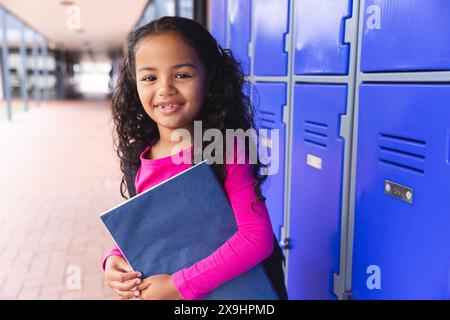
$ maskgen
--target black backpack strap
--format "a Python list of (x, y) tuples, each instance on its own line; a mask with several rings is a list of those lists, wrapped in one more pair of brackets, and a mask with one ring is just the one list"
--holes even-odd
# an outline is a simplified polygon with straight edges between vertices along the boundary
[(130, 166), (126, 166), (125, 169), (124, 176), (125, 174), (125, 179), (129, 195), (129, 198), (131, 198), (135, 196), (137, 194), (135, 184), (135, 180), (137, 173), (138, 169), (136, 169)]
[(285, 258), (276, 238), (274, 234), (274, 248), (271, 255), (267, 259), (263, 261), (263, 265), (265, 269), (267, 274), (271, 281), (274, 288), (277, 293), (280, 300), (288, 300), (287, 290), (286, 290), (284, 273), (283, 266), (285, 263)]

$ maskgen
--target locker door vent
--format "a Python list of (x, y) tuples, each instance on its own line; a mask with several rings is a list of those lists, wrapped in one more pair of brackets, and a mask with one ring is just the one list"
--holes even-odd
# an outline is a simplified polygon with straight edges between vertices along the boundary
[(262, 125), (261, 127), (264, 129), (270, 129), (268, 130), (275, 128), (276, 120), (276, 114), (273, 112), (268, 111), (264, 110), (260, 110), (259, 113), (260, 120)]
[(424, 173), (424, 169), (426, 157), (425, 154), (426, 146), (426, 142), (422, 140), (387, 134), (380, 134), (379, 139), (379, 162), (385, 165), (391, 166), (412, 172), (422, 174)]
[(304, 139), (305, 143), (313, 145), (322, 148), (327, 148), (328, 126), (327, 124), (306, 120), (304, 124)]

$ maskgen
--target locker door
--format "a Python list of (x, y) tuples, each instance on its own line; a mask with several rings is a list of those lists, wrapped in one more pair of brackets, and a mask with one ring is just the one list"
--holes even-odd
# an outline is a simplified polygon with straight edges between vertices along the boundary
[(209, 2), (210, 12), (210, 29), (211, 33), (216, 39), (219, 44), (224, 48), (226, 47), (226, 42), (227, 10), (227, 0), (215, 0)]
[(287, 74), (287, 67), (288, 57), (285, 51), (286, 45), (286, 41), (285, 36), (288, 32), (289, 26), (289, 0), (259, 0), (254, 2), (254, 37), (255, 41), (254, 46), (254, 74), (260, 76), (283, 76)]
[(292, 146), (291, 206), (290, 211), (290, 228), (291, 249), (289, 253), (288, 292), (290, 299), (336, 299), (333, 293), (333, 273), (339, 273), (339, 255), (343, 158), (344, 140), (339, 136), (340, 126), (340, 116), (346, 112), (347, 94), (347, 86), (330, 84), (296, 84), (294, 95), (294, 122)]
[(356, 299), (450, 299), (449, 267), (450, 251), (450, 84), (363, 84), (360, 88), (360, 108), (358, 138), (354, 240), (352, 276), (352, 296)]
[(228, 17), (230, 25), (230, 47), (236, 59), (242, 63), (242, 69), (246, 75), (250, 75), (250, 61), (248, 48), (249, 46), (251, 33), (251, 1), (247, 0), (228, 0)]
[(350, 50), (349, 45), (344, 43), (345, 24), (345, 20), (351, 16), (352, 12), (352, 0), (298, 0), (295, 5), (295, 74), (301, 75), (316, 74), (322, 75), (331, 74), (348, 74), (349, 66), (349, 54)]
[(361, 68), (362, 72), (385, 71), (450, 70), (450, 0), (383, 0), (365, 0), (362, 40), (362, 49)]
[(263, 194), (266, 198), (266, 203), (270, 216), (274, 232), (278, 240), (280, 240), (280, 233), (284, 218), (284, 200), (285, 148), (285, 141), (286, 137), (285, 126), (283, 122), (283, 108), (286, 103), (286, 83), (256, 83), (254, 86), (253, 101), (256, 111), (255, 121), (257, 129), (278, 129), (279, 134), (277, 140), (277, 136), (270, 133), (267, 135), (262, 134), (261, 144), (269, 149), (268, 159), (272, 159), (273, 170), (277, 169), (275, 174), (269, 175), (262, 187)]

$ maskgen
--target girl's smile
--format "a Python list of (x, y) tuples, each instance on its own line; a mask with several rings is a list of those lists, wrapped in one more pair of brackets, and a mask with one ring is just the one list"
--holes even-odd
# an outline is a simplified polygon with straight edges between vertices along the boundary
[(171, 114), (176, 112), (182, 108), (184, 104), (183, 102), (177, 101), (165, 101), (167, 102), (162, 102), (155, 105), (155, 108), (157, 108), (157, 110), (163, 114)]

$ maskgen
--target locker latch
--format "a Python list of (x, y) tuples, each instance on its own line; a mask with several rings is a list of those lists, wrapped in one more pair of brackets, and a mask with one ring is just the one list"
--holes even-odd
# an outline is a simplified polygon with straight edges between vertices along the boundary
[(285, 238), (279, 242), (280, 245), (283, 250), (286, 250), (291, 249), (291, 242), (290, 238)]

